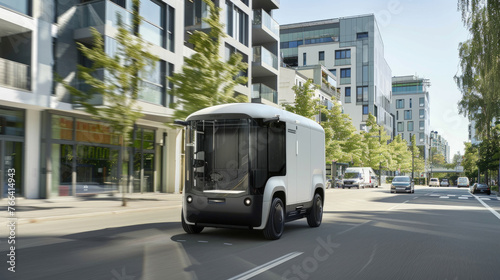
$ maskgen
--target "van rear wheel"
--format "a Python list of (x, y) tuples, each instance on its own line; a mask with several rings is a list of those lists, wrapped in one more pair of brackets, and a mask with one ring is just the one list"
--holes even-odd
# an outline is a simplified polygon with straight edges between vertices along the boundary
[(307, 221), (309, 226), (312, 227), (318, 227), (321, 225), (323, 212), (323, 203), (322, 198), (319, 194), (315, 194), (314, 198), (313, 205), (309, 214), (307, 217)]
[(269, 213), (269, 214), (265, 229), (264, 227), (263, 232), (265, 238), (271, 240), (275, 240), (280, 238), (283, 233), (284, 229), (285, 215), (285, 211), (282, 200), (277, 197), (273, 199)]

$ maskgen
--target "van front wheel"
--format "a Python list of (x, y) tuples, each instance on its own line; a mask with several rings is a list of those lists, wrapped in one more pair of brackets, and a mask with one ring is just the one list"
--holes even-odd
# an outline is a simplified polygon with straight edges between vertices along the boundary
[(307, 221), (309, 226), (312, 227), (318, 227), (321, 225), (323, 212), (323, 202), (321, 197), (319, 194), (315, 194), (314, 198), (313, 205), (309, 214), (307, 217)]
[(273, 199), (268, 218), (266, 226), (263, 230), (263, 233), (266, 239), (273, 240), (279, 239), (283, 233), (284, 229), (285, 215), (285, 211), (282, 200), (277, 197)]
[(191, 225), (187, 224), (185, 221), (183, 213), (181, 211), (181, 220), (182, 226), (185, 232), (189, 234), (197, 234), (201, 232), (201, 231), (205, 228), (201, 226)]

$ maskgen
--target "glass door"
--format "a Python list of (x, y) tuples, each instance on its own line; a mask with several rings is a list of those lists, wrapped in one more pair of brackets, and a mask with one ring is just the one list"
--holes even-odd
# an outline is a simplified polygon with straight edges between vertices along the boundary
[(23, 196), (23, 143), (14, 141), (0, 141), (0, 156), (2, 159), (0, 163), (0, 174), (2, 174), (0, 181), (1, 186), (2, 190), (1, 195), (2, 198), (6, 198), (9, 186), (8, 178), (12, 178), (13, 173), (15, 192), (15, 196), (18, 197)]

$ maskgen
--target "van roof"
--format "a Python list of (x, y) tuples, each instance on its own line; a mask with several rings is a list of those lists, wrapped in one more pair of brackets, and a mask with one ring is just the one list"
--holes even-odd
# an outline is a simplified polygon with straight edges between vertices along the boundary
[(229, 104), (218, 105), (202, 109), (189, 115), (186, 120), (190, 121), (191, 120), (227, 119), (227, 116), (237, 118), (251, 118), (258, 119), (279, 117), (280, 120), (289, 123), (294, 123), (298, 125), (308, 127), (315, 130), (324, 132), (323, 128), (316, 122), (312, 120), (296, 114), (268, 105), (256, 103), (233, 103)]

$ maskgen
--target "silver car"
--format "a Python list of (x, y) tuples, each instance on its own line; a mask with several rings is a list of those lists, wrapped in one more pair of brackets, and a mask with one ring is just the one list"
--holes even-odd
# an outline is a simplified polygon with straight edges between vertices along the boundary
[(401, 192), (414, 193), (414, 183), (412, 179), (408, 176), (395, 176), (392, 181), (391, 186), (390, 192), (393, 193)]

